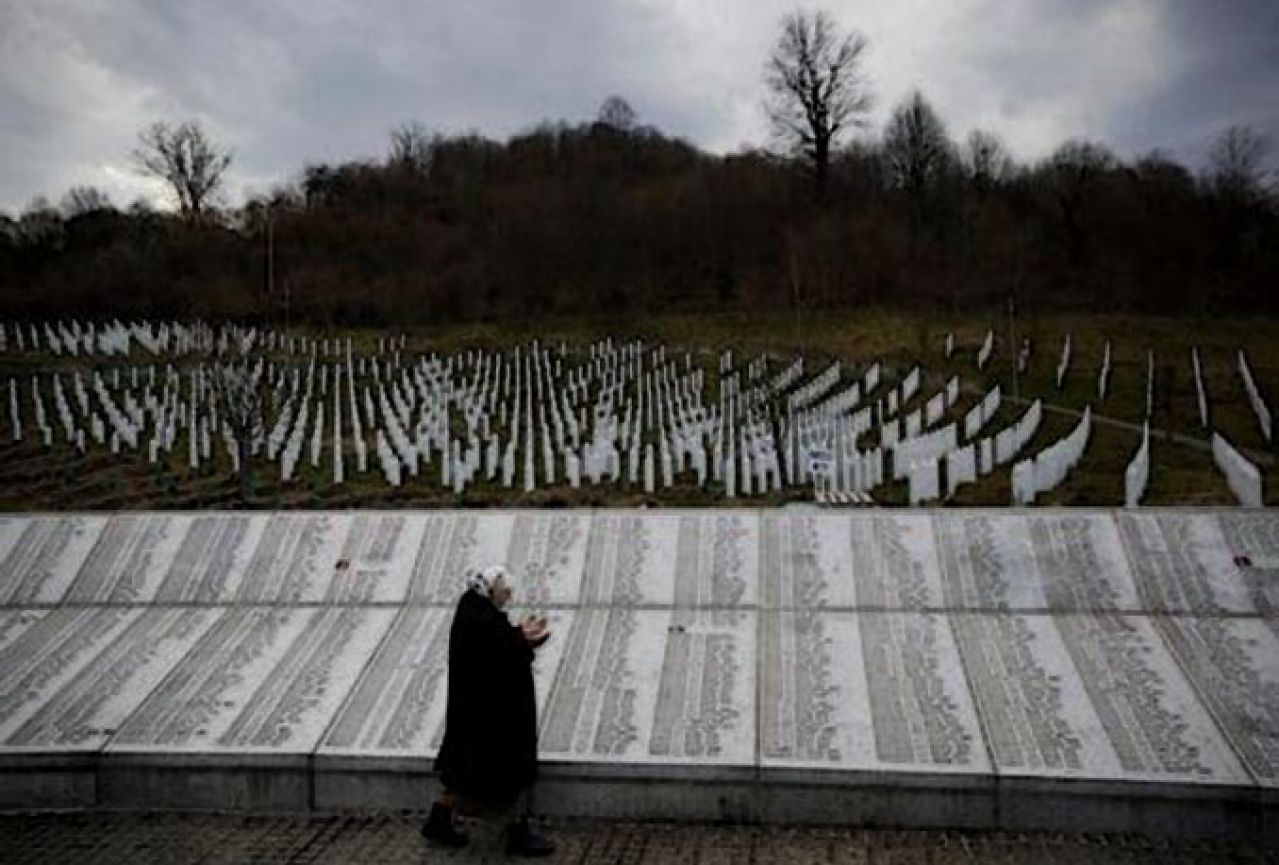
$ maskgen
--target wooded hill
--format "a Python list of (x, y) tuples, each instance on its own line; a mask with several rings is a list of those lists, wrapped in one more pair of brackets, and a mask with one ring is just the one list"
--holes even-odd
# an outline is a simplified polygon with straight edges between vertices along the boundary
[(824, 192), (818, 197), (802, 161), (759, 151), (716, 156), (650, 128), (599, 123), (546, 125), (501, 142), (472, 135), (425, 138), (380, 160), (307, 166), (297, 181), (235, 209), (207, 212), (197, 221), (136, 206), (125, 212), (71, 196), (60, 210), (38, 201), (18, 217), (0, 216), (0, 302), (4, 317), (201, 316), (285, 322), (322, 324), (387, 325), (402, 323), (737, 309), (768, 314), (793, 307), (844, 308), (874, 302), (958, 312), (1003, 303), (1012, 292), (1020, 308), (1270, 314), (1279, 311), (1279, 213), (1273, 191), (1220, 170), (1197, 174), (1157, 153), (1125, 162), (1098, 144), (1070, 142), (1040, 164), (1020, 165), (982, 153), (980, 135), (960, 147), (943, 138), (923, 171), (913, 171), (909, 141), (866, 140), (834, 152)]

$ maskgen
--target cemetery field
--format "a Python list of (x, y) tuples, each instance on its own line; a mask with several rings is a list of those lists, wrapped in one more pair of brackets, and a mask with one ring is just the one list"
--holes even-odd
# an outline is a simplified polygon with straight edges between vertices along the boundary
[[(1059, 480), (1034, 492), (1035, 505), (1124, 505), (1126, 474), (1150, 421), (1149, 470), (1141, 505), (1231, 505), (1241, 500), (1213, 453), (1211, 439), (1217, 432), (1258, 475), (1263, 502), (1277, 504), (1274, 454), (1239, 368), (1241, 348), (1261, 404), (1272, 409), (1279, 394), (1279, 321), (1066, 314), (1018, 316), (1013, 342), (1008, 315), (933, 317), (873, 308), (856, 313), (806, 310), (800, 317), (674, 316), (623, 325), (580, 320), (388, 330), (295, 328), (291, 331), (230, 329), (213, 323), (186, 331), (155, 321), (114, 347), (69, 352), (63, 337), (81, 323), (39, 323), (39, 336), (16, 341), (17, 326), (8, 322), (0, 363), (0, 506), (2, 510), (399, 507), (756, 506), (814, 500), (814, 482), (803, 466), (811, 454), (839, 450), (836, 490), (854, 490), (863, 503), (1004, 506), (1014, 501), (1014, 469), (1076, 433), (1087, 439)], [(208, 392), (209, 373), (218, 356), (256, 365), (264, 397), (263, 426), (241, 476)], [(957, 429), (987, 406), (977, 433), (913, 451), (932, 467), (927, 478), (893, 477), (906, 441)], [(1017, 429), (1016, 451), (983, 468), (979, 439)], [(978, 453), (975, 476), (948, 490), (955, 450)], [(873, 454), (887, 470), (881, 479), (847, 469), (845, 462)], [(725, 460), (736, 456), (753, 486), (723, 478)], [(1203, 425), (1191, 349), (1198, 349), (1208, 425)], [(1098, 387), (1108, 342), (1111, 355), (1103, 398)], [(977, 361), (989, 336), (987, 363)]]

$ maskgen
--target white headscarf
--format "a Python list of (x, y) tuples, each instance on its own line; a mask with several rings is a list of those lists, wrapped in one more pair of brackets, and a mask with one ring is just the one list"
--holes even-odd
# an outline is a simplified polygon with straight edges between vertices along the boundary
[(472, 567), (467, 569), (465, 576), (467, 589), (487, 598), (491, 598), (492, 589), (498, 578), (503, 578), (509, 583), (510, 579), (507, 571), (502, 565), (492, 565), (482, 569)]

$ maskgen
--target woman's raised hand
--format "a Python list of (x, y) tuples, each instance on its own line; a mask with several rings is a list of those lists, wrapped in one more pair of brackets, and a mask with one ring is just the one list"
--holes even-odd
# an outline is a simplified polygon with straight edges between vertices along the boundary
[(536, 617), (530, 614), (521, 622), (520, 627), (526, 640), (535, 647), (540, 646), (550, 635), (546, 617)]

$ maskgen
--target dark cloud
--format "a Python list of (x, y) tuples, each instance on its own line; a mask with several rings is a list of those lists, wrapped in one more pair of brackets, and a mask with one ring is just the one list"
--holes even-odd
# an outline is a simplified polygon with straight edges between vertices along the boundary
[(1169, 4), (1168, 27), (1178, 47), (1177, 74), (1161, 82), (1155, 91), (1115, 119), (1108, 133), (1121, 149), (1132, 153), (1158, 146), (1191, 165), (1200, 163), (1212, 140), (1230, 125), (1249, 125), (1269, 135), (1279, 144), (1279, 43), (1279, 4), (1265, 0), (1219, 0), (1210, 4), (1196, 0), (1177, 0)]
[[(586, 120), (608, 93), (622, 93), (646, 121), (718, 152), (768, 140), (761, 110), (763, 63), (790, 0), (601, 0), (597, 2), (480, 0), (451, 4), (401, 0), (189, 0), (49, 0), (0, 6), (0, 206), (16, 210), (37, 193), (56, 200), (70, 184), (96, 183), (122, 204), (135, 195), (160, 193), (131, 172), (128, 156), (140, 127), (157, 118), (197, 117), (235, 151), (230, 198), (289, 179), (308, 161), (377, 157), (383, 152), (390, 127), (416, 118), (441, 131), (477, 130), (501, 138), (545, 119)], [(858, 0), (830, 6), (837, 19), (871, 37), (868, 67), (877, 95), (873, 129), (911, 88), (922, 88), (959, 139), (974, 127), (996, 131), (1024, 158), (1040, 157), (1069, 137), (1105, 140), (1125, 155), (1161, 146), (1183, 159), (1197, 160), (1207, 137), (1230, 123), (1247, 123), (1278, 134), (1274, 94), (1279, 88), (1279, 5), (1267, 0), (1046, 0), (1010, 4), (1001, 0), (899, 0), (891, 4)]]

